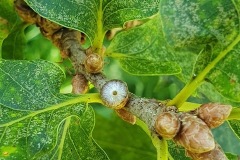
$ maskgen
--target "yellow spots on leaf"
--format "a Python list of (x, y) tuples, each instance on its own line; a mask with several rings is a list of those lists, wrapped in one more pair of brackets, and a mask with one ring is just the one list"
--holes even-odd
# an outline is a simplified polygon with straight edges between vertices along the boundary
[(17, 148), (15, 147), (8, 146), (4, 146), (0, 148), (0, 157), (7, 157), (11, 155), (11, 154), (16, 152), (17, 150)]

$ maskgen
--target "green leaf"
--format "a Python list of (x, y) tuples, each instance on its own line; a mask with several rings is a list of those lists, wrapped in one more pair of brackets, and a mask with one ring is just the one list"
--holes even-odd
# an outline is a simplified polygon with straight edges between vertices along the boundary
[(163, 30), (168, 43), (175, 47), (190, 47), (197, 46), (196, 48), (202, 45), (207, 44), (221, 43), (224, 46), (228, 45), (235, 39), (238, 34), (239, 30), (239, 14), (238, 16), (239, 8), (239, 4), (238, 0), (233, 1), (229, 0), (207, 1), (209, 0), (194, 0), (190, 1), (184, 0), (180, 1), (170, 0), (162, 0), (161, 3), (160, 8), (163, 25)]
[(153, 61), (144, 59), (132, 58), (121, 58), (120, 61), (120, 63), (124, 70), (132, 74), (137, 75), (147, 76), (160, 75), (167, 75), (176, 74), (180, 72), (181, 70), (177, 64), (173, 62), (165, 62)]
[(13, 13), (13, 2), (12, 2), (8, 0), (1, 0), (0, 5), (1, 10), (0, 15), (0, 55), (1, 57), (2, 48), (1, 50), (3, 40), (7, 37), (10, 32), (11, 28), (13, 24), (16, 20), (16, 14)]
[(79, 30), (85, 33), (90, 39), (93, 42), (96, 37), (102, 38), (107, 30), (114, 28), (123, 26), (124, 22), (135, 19), (142, 19), (153, 15), (158, 12), (159, 4), (159, 0), (149, 0), (141, 2), (140, 1), (132, 0), (116, 1), (118, 0), (99, 0), (101, 1), (91, 0), (76, 1), (66, 0), (54, 0), (50, 1), (42, 0), (26, 0), (30, 7), (43, 17), (67, 27)]
[(210, 102), (215, 102), (223, 104), (229, 104), (233, 106), (234, 107), (240, 107), (240, 103), (233, 101), (232, 100), (225, 97), (217, 91), (215, 87), (211, 83), (204, 81), (198, 88), (197, 93), (199, 93), (195, 96), (203, 99), (204, 99), (205, 96)]
[(232, 120), (227, 122), (229, 123), (229, 124), (232, 129), (238, 138), (240, 139), (240, 121), (238, 120)]
[(198, 55), (195, 66), (194, 67), (193, 76), (195, 76), (202, 72), (211, 61), (212, 56), (213, 52), (211, 46), (206, 46)]
[(185, 149), (182, 147), (177, 145), (172, 141), (168, 141), (169, 151), (169, 152), (171, 156), (171, 158), (173, 158), (175, 160), (190, 160), (190, 158), (186, 157), (185, 154)]
[(36, 61), (18, 61), (0, 60), (0, 82), (2, 82), (0, 85), (0, 90), (1, 104), (9, 107), (13, 109), (32, 110), (36, 110), (45, 108), (53, 104), (59, 103), (65, 100), (63, 95), (58, 94), (61, 83), (64, 77), (62, 70), (58, 67), (52, 63), (48, 63), (45, 61), (40, 60)]
[[(213, 84), (217, 91), (224, 96), (233, 101), (240, 102), (239, 85), (238, 79), (240, 78), (239, 71), (238, 56), (240, 41), (239, 27), (240, 25), (239, 6), (239, 1), (222, 0), (216, 1), (198, 0), (190, 1), (184, 0), (178, 3), (173, 3), (176, 1), (170, 0), (171, 1), (162, 0), (160, 7), (163, 30), (167, 43), (171, 45), (175, 50), (179, 51), (186, 50), (199, 55), (192, 73), (192, 78), (188, 84), (175, 99), (168, 104), (180, 106), (183, 102), (187, 100), (189, 96), (193, 94), (197, 87), (205, 80)], [(188, 70), (192, 69), (192, 65)]]
[(228, 159), (231, 160), (239, 160), (239, 156), (229, 153), (225, 153)]
[(0, 18), (1, 17), (8, 20), (8, 25), (9, 27), (13, 26), (16, 22), (16, 20), (19, 20), (14, 8), (14, 5), (13, 0), (1, 0), (0, 5), (1, 10), (0, 14)]
[(16, 12), (15, 12), (13, 0), (1, 0), (0, 5), (1, 10), (0, 17), (0, 55), (2, 51), (2, 58), (7, 59), (23, 59), (23, 53), (24, 47), (26, 43), (25, 41), (24, 30), (25, 29), (27, 25), (22, 22), (19, 18)]
[(0, 104), (2, 104), (0, 107), (0, 159), (12, 160), (16, 159), (92, 159), (90, 158), (105, 160), (108, 158), (104, 151), (96, 144), (92, 137), (92, 132), (94, 125), (94, 113), (92, 109), (86, 102), (96, 101), (99, 99), (99, 95), (83, 95), (78, 97), (71, 95), (67, 95), (59, 94), (60, 85), (64, 75), (60, 68), (53, 64), (42, 60), (34, 61), (16, 61), (0, 60), (0, 79), (1, 83), (0, 90)]
[(94, 114), (91, 108), (82, 103), (81, 104), (65, 106), (61, 108), (51, 107), (47, 110), (42, 110), (34, 112), (18, 111), (10, 109), (5, 107), (1, 107), (1, 118), (0, 129), (1, 137), (0, 158), (3, 158), (11, 160), (16, 159), (56, 159), (86, 159), (90, 158), (105, 160), (109, 158), (106, 155), (93, 140), (91, 133), (94, 126)]
[(240, 155), (240, 149), (239, 151), (240, 145), (240, 139), (237, 137), (236, 136), (231, 128), (227, 122), (225, 123), (224, 123), (220, 126), (214, 129), (212, 129), (212, 133), (213, 133), (215, 139), (222, 148), (225, 153), (227, 152), (238, 155), (239, 153)]
[(4, 40), (2, 46), (2, 57), (5, 59), (23, 59), (24, 57), (23, 53), (26, 45), (26, 41), (24, 31), (26, 27), (26, 24), (19, 22), (16, 26), (15, 24), (11, 30), (11, 32)]
[(93, 135), (97, 142), (106, 151), (110, 158), (110, 159), (125, 160), (141, 159), (142, 160), (156, 160), (156, 151), (152, 144), (151, 140), (148, 136), (139, 126), (135, 125), (131, 125), (117, 117), (115, 113), (110, 110), (106, 108), (98, 108), (101, 106), (96, 106), (96, 125), (94, 130)]
[(240, 87), (240, 71), (239, 73), (240, 67), (239, 62), (240, 54), (239, 56), (240, 48), (240, 41), (234, 48), (234, 49), (227, 54), (215, 67), (208, 75), (207, 77), (207, 81), (213, 84), (218, 92), (222, 94), (224, 97), (228, 97), (227, 98), (237, 102), (240, 102), (240, 91), (239, 93)]
[(7, 20), (2, 18), (1, 16), (0, 19), (0, 57), (2, 54), (2, 48), (1, 48), (3, 40), (8, 36), (9, 32), (7, 24), (9, 22)]
[[(219, 62), (210, 72), (206, 77), (205, 80), (208, 82), (203, 83), (200, 89), (202, 93), (203, 93), (212, 101), (216, 102), (229, 103), (236, 107), (240, 106), (239, 101), (240, 103), (240, 93), (239, 95), (240, 89), (240, 80), (239, 82), (240, 76), (239, 56), (238, 52), (240, 51), (240, 42), (235, 48), (226, 55), (224, 59)], [(213, 88), (210, 91), (209, 88)]]
[(132, 74), (141, 75), (167, 75), (178, 74), (182, 71), (180, 67), (175, 61), (174, 55), (168, 50), (162, 34), (159, 29), (161, 27), (160, 24), (159, 16), (155, 16), (155, 18), (151, 19), (146, 23), (139, 27), (124, 31), (116, 35), (116, 36), (112, 41), (106, 51), (106, 55), (115, 58), (119, 59), (120, 63), (124, 70)]

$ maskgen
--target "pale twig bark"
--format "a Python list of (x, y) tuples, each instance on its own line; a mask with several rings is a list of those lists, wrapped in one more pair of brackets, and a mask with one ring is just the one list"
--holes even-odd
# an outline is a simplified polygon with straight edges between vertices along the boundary
[[(104, 74), (103, 73), (99, 73), (95, 74), (87, 73), (84, 66), (84, 60), (86, 57), (85, 50), (81, 48), (80, 44), (79, 44), (77, 36), (79, 36), (82, 34), (76, 34), (80, 32), (67, 29), (66, 28), (63, 32), (62, 46), (65, 46), (65, 43), (69, 43), (73, 44), (69, 47), (69, 58), (70, 58), (77, 73), (80, 73), (84, 75), (95, 87), (98, 91), (100, 91), (102, 87), (108, 80)], [(132, 93), (129, 93), (129, 98), (128, 102), (124, 108), (133, 115), (137, 117), (147, 124), (150, 130), (154, 132), (154, 126), (157, 115), (163, 111), (164, 105), (160, 102), (154, 99), (150, 99), (137, 97), (137, 96)], [(64, 37), (68, 37), (68, 40), (64, 39)], [(64, 36), (67, 35), (69, 36)]]

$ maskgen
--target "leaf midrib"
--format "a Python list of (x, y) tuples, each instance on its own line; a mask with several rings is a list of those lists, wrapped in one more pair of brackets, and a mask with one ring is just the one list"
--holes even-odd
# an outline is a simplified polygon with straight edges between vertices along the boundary
[(102, 103), (100, 97), (98, 93), (93, 93), (95, 94), (88, 94), (68, 100), (62, 103), (57, 104), (47, 108), (33, 112), (27, 115), (12, 121), (2, 124), (0, 124), (0, 127), (5, 127), (10, 126), (16, 123), (21, 121), (35, 116), (42, 113), (54, 110), (61, 108), (65, 106), (71, 105), (79, 103), (84, 103), (82, 102), (89, 103)]
[(173, 100), (169, 101), (170, 102), (166, 105), (174, 105), (180, 108), (183, 103), (194, 93), (197, 88), (203, 81), (207, 74), (215, 67), (217, 63), (223, 59), (240, 41), (240, 33), (233, 42), (224, 50), (218, 54), (218, 55), (210, 64), (205, 67), (203, 71), (199, 74), (183, 88), (180, 92)]
[(62, 137), (60, 141), (59, 147), (57, 148), (59, 148), (58, 159), (59, 160), (61, 160), (63, 152), (64, 144), (66, 137), (68, 129), (70, 125), (71, 119), (71, 117), (67, 117), (69, 118), (66, 118), (63, 130), (63, 133)]

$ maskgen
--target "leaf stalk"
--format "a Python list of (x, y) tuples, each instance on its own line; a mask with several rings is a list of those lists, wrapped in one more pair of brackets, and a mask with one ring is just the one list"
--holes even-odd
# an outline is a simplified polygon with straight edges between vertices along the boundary
[(103, 43), (105, 32), (103, 28), (103, 13), (102, 2), (103, 4), (102, 0), (100, 0), (100, 4), (97, 16), (97, 32), (93, 41), (93, 51), (101, 55), (101, 57), (103, 53), (102, 51)]

